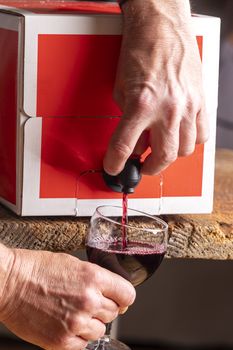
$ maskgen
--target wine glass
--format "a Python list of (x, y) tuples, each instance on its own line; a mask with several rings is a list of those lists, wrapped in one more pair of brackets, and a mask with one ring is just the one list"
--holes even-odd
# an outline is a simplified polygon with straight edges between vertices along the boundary
[[(120, 275), (131, 282), (133, 286), (137, 286), (142, 283), (154, 273), (162, 261), (166, 251), (168, 234), (168, 226), (165, 222), (158, 218), (136, 210), (130, 209), (127, 210), (127, 220), (122, 219), (123, 208), (120, 206), (99, 206), (96, 210), (91, 219), (89, 229), (86, 240), (86, 250), (89, 261)], [(89, 342), (86, 349), (91, 350), (130, 350), (130, 348), (121, 342), (110, 338), (111, 323), (106, 325), (106, 333), (103, 337), (96, 341)]]

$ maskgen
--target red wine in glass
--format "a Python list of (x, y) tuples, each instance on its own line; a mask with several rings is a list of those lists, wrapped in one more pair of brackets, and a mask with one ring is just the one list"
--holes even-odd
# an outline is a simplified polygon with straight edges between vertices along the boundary
[(121, 244), (110, 245), (106, 250), (90, 247), (87, 246), (87, 253), (89, 261), (120, 275), (124, 278), (130, 281), (134, 286), (138, 286), (150, 277), (157, 269), (161, 263), (165, 254), (164, 246), (153, 246), (153, 244), (147, 243), (135, 242), (131, 241), (127, 243), (127, 248), (122, 249)]

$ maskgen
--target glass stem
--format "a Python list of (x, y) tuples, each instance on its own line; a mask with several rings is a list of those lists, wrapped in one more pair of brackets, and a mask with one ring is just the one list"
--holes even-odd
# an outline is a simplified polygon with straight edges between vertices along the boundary
[(110, 338), (111, 330), (112, 326), (112, 322), (108, 323), (106, 325), (105, 337)]
[(100, 338), (96, 347), (95, 350), (105, 350), (105, 345), (110, 342), (110, 335), (112, 326), (112, 322), (106, 324), (106, 328), (105, 335), (101, 338)]

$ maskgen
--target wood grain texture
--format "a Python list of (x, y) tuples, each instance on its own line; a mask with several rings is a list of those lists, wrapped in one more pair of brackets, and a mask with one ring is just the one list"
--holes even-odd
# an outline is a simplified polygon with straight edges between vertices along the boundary
[[(169, 240), (168, 257), (191, 258), (218, 259), (233, 259), (233, 151), (227, 150), (218, 150), (216, 158), (215, 197), (214, 211), (212, 214), (200, 215), (167, 215), (162, 217), (169, 223)], [(89, 218), (62, 217), (26, 217), (19, 217), (0, 205), (0, 241), (10, 247), (56, 251), (74, 251), (83, 247), (88, 225)]]
[(198, 215), (177, 215), (163, 216), (169, 225), (169, 232), (170, 234), (168, 256), (173, 257), (201, 258), (210, 259), (233, 259), (233, 151), (229, 150), (218, 150), (216, 154), (215, 183), (214, 206), (214, 210), (212, 214)]

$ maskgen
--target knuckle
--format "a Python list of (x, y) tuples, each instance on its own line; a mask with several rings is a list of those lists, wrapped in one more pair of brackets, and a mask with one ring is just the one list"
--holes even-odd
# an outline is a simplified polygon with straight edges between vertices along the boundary
[(185, 108), (183, 118), (184, 121), (187, 121), (187, 123), (194, 123), (195, 119), (196, 121), (197, 109), (193, 101), (188, 101)]
[(119, 140), (114, 140), (111, 142), (111, 146), (113, 150), (116, 155), (116, 157), (118, 157), (122, 159), (127, 159), (132, 152), (132, 150), (129, 145), (128, 145), (124, 143)]
[(105, 334), (106, 330), (106, 326), (103, 324), (102, 324), (99, 330), (97, 337), (97, 339), (103, 337)]
[(73, 330), (81, 329), (85, 329), (88, 321), (87, 322), (87, 318), (83, 315), (79, 314), (74, 317), (72, 322)]
[(154, 105), (155, 99), (151, 90), (148, 86), (144, 85), (145, 86), (142, 86), (140, 91), (134, 98), (132, 102), (134, 103), (134, 107), (137, 109), (145, 111), (146, 110), (150, 111), (153, 107)]
[(77, 324), (74, 318), (69, 318), (71, 319), (68, 319), (66, 323), (67, 323), (67, 328), (73, 333), (75, 333), (75, 331), (77, 328)]
[(84, 293), (82, 294), (81, 301), (80, 299), (81, 304), (80, 306), (82, 310), (87, 312), (92, 313), (98, 306), (98, 299), (93, 289), (89, 288), (86, 288)]
[(82, 267), (83, 275), (85, 276), (89, 276), (91, 279), (94, 269), (95, 271), (94, 267), (95, 265), (93, 263), (89, 262), (83, 262)]
[(182, 148), (184, 149), (179, 150), (179, 156), (184, 157), (191, 155), (194, 151), (195, 149), (195, 145), (193, 146), (191, 146), (187, 148)]
[[(87, 345), (88, 345), (88, 341), (83, 339), (79, 337), (77, 337), (78, 341), (78, 344), (75, 344), (75, 349), (75, 350), (81, 350), (86, 349)], [(74, 349), (74, 348), (73, 346), (71, 349), (72, 350)], [(69, 350), (69, 349), (65, 349), (68, 350)]]
[(150, 110), (154, 108), (154, 106), (156, 98), (156, 90), (153, 83), (150, 80), (152, 79), (148, 79), (144, 81), (133, 85), (133, 86), (128, 87), (127, 91), (126, 92), (126, 101), (128, 101), (130, 106), (134, 109), (145, 110)]
[(209, 133), (207, 132), (197, 135), (196, 144), (203, 144), (208, 141), (209, 137)]
[(178, 154), (177, 155), (177, 151), (174, 150), (174, 151), (163, 150), (163, 152), (160, 152), (159, 156), (158, 154), (158, 159), (160, 163), (165, 165), (173, 163), (177, 158)]
[(208, 119), (206, 114), (201, 113), (198, 115), (197, 122), (197, 137), (196, 142), (197, 144), (204, 143), (209, 139), (209, 134), (210, 132)]
[[(124, 285), (122, 285), (121, 293), (122, 299), (122, 305), (120, 306), (127, 306), (132, 305), (136, 297), (136, 293), (135, 289), (130, 282), (129, 282), (125, 280), (124, 283)], [(118, 285), (119, 287), (119, 284)]]
[(49, 345), (49, 349), (67, 349), (69, 341), (69, 336), (66, 334), (61, 335), (63, 334), (58, 334)]
[(79, 349), (75, 348), (78, 350), (81, 350), (86, 349), (87, 345), (88, 345), (88, 341), (86, 341), (83, 339), (79, 338), (79, 341), (80, 345)]
[[(107, 322), (112, 322), (114, 320), (118, 317), (120, 308), (116, 308), (118, 309), (114, 312), (112, 312), (111, 319), (110, 321)], [(124, 307), (126, 308), (122, 308), (124, 309), (128, 309), (128, 307)], [(136, 296), (135, 295), (133, 300), (134, 301)]]
[(165, 100), (165, 104), (167, 111), (175, 112), (179, 110), (185, 106), (185, 96), (181, 91), (180, 93), (175, 91), (171, 91), (171, 92), (168, 98), (166, 99)]
[(136, 292), (132, 285), (129, 285), (130, 288), (128, 289), (127, 296), (128, 300), (127, 301), (127, 306), (132, 305), (135, 300), (136, 296)]
[(116, 319), (117, 318), (119, 314), (119, 310), (117, 310), (117, 311), (109, 313), (104, 314), (102, 317), (101, 321), (105, 323), (109, 323)]
[(102, 268), (94, 263), (90, 262), (85, 262), (84, 266), (83, 267), (83, 276), (85, 276), (85, 280), (89, 280), (87, 284), (91, 285), (95, 284), (100, 285), (98, 284), (102, 282)]
[(196, 118), (195, 117), (196, 115), (195, 111), (197, 111), (199, 106), (200, 106), (199, 99), (190, 95), (189, 93), (188, 95), (182, 94), (174, 94), (174, 92), (166, 102), (165, 109), (168, 126), (173, 126), (176, 121), (181, 120), (181, 118), (186, 119), (191, 121)]
[(94, 332), (91, 340), (95, 340), (101, 338), (103, 335), (104, 337), (104, 335), (106, 331), (106, 326), (102, 323), (97, 327), (99, 328), (94, 331), (96, 332)]
[(193, 112), (199, 110), (201, 105), (201, 100), (199, 96), (192, 94), (188, 94), (188, 96), (186, 98), (186, 111), (189, 112)]
[(103, 271), (105, 271), (104, 269), (99, 266), (95, 264), (90, 264), (89, 274), (90, 278), (90, 280), (98, 286), (103, 282)]
[(153, 169), (155, 168), (151, 168), (147, 167), (147, 168), (143, 170), (143, 174), (146, 175), (152, 176), (157, 175), (160, 171), (157, 170), (157, 168)]
[(104, 324), (101, 325), (103, 326), (98, 326), (98, 329), (94, 329), (94, 326), (92, 329), (90, 333), (87, 333), (89, 334), (84, 336), (89, 338), (87, 339), (93, 341), (98, 339), (104, 336), (106, 331), (106, 328)]
[[(57, 343), (55, 347), (52, 347), (53, 350), (70, 350), (74, 349), (74, 343), (73, 339), (69, 336), (64, 337), (60, 338), (58, 343)], [(81, 338), (77, 336), (75, 340), (75, 349), (80, 350), (84, 349), (87, 346), (88, 342)]]
[(67, 336), (63, 336), (65, 337), (60, 338), (59, 347), (60, 348), (64, 349), (68, 349), (69, 345), (69, 337)]
[(208, 129), (205, 133), (204, 132), (200, 138), (199, 143), (204, 143), (208, 141), (209, 137), (209, 131)]
[(182, 130), (185, 129), (187, 134), (188, 133), (190, 134), (192, 133), (196, 130), (195, 119), (195, 114), (193, 113), (186, 113), (186, 115), (182, 118), (181, 127)]
[(162, 120), (162, 124), (163, 126), (167, 131), (175, 129), (179, 126), (181, 119), (181, 117), (182, 115), (178, 106), (170, 106), (172, 105), (166, 107), (165, 116)]
[(77, 329), (81, 329), (84, 328), (87, 322), (86, 323), (85, 317), (79, 314), (69, 318), (67, 321), (67, 326), (68, 330), (72, 332), (72, 333), (76, 333), (77, 331)]
[(170, 97), (169, 102), (168, 109), (169, 107), (171, 111), (175, 111), (176, 112), (179, 108), (180, 106), (184, 104), (184, 98), (180, 96), (174, 94)]
[(112, 322), (118, 317), (119, 313), (119, 312), (115, 312), (111, 314), (111, 315), (105, 318), (107, 319), (103, 322), (108, 323)]

